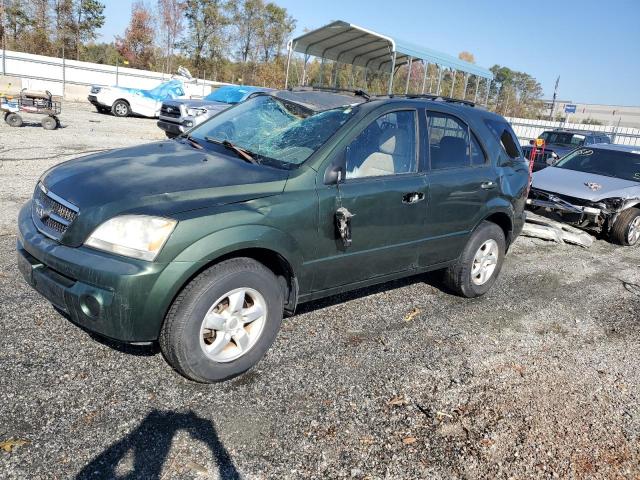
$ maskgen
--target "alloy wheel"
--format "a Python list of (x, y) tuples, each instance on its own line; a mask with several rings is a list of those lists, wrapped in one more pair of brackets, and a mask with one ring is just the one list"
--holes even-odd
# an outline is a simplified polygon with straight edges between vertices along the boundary
[(627, 235), (627, 240), (629, 245), (633, 245), (637, 243), (640, 238), (640, 216), (638, 216), (630, 223)]
[(200, 345), (205, 354), (212, 360), (218, 362), (231, 362), (246, 354), (256, 343), (263, 331), (267, 313), (266, 301), (258, 291), (250, 288), (238, 288), (227, 293), (216, 300), (208, 311), (203, 320), (200, 333)]
[(499, 255), (499, 249), (498, 244), (494, 239), (489, 239), (484, 242), (477, 251), (473, 260), (471, 272), (471, 279), (474, 284), (479, 286), (485, 284), (492, 276), (497, 266)]

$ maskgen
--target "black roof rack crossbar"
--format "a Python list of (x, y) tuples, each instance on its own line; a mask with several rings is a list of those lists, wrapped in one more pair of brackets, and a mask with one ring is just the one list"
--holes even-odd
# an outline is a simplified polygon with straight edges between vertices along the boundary
[(399, 94), (383, 95), (378, 97), (385, 97), (392, 98), (396, 97), (411, 98), (421, 98), (451, 103), (458, 103), (473, 107), (477, 106), (475, 102), (445, 96), (430, 94), (415, 94), (409, 93), (407, 94)]
[(338, 93), (348, 93), (365, 98), (365, 100), (369, 100), (371, 96), (366, 90), (360, 89), (349, 89), (329, 87), (316, 85), (308, 86), (290, 87), (289, 90), (292, 91), (320, 91)]

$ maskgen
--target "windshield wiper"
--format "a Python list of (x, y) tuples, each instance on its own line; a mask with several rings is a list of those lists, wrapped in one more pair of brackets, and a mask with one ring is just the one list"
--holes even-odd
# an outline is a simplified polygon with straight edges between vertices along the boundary
[(218, 144), (221, 145), (230, 150), (234, 151), (239, 157), (248, 162), (254, 164), (259, 164), (258, 160), (253, 156), (251, 152), (235, 145), (228, 140), (219, 140), (214, 138), (208, 137), (204, 137), (207, 142)]
[(185, 135), (181, 137), (184, 138), (195, 148), (200, 150), (204, 148), (201, 144), (194, 139), (191, 135)]

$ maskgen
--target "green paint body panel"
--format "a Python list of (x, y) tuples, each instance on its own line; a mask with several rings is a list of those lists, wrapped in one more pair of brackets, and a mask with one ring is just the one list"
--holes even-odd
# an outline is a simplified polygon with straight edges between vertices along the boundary
[[(474, 228), (487, 217), (499, 215), (508, 227), (511, 239), (520, 233), (529, 174), (525, 162), (511, 161), (482, 120), (502, 118), (478, 109), (422, 100), (389, 99), (361, 104), (358, 113), (300, 167), (288, 170), (246, 163), (226, 151), (199, 151), (179, 142), (162, 142), (95, 155), (60, 164), (44, 174), (41, 181), (52, 192), (80, 208), (78, 217), (58, 242), (50, 239), (38, 231), (31, 217), (31, 201), (24, 205), (19, 215), (18, 264), (27, 281), (82, 328), (122, 341), (139, 342), (156, 340), (172, 300), (192, 277), (220, 258), (258, 251), (274, 255), (286, 262), (295, 279), (293, 306), (297, 303), (444, 266), (456, 260)], [(339, 185), (324, 185), (325, 170), (340, 159), (347, 144), (376, 117), (398, 109), (415, 110), (418, 121), (417, 159), (419, 171), (412, 174), (345, 181)], [(110, 254), (83, 246), (84, 241), (98, 225), (117, 215), (136, 213), (174, 218), (179, 223), (154, 263)], [(490, 161), (483, 167), (430, 171), (426, 119), (429, 110), (451, 113), (463, 119), (474, 131)], [(353, 245), (345, 248), (336, 233), (334, 215), (340, 205), (355, 214), (352, 220)], [(424, 193), (424, 201), (406, 205), (402, 200), (407, 191)], [(481, 190), (480, 182), (496, 181), (496, 190)]]

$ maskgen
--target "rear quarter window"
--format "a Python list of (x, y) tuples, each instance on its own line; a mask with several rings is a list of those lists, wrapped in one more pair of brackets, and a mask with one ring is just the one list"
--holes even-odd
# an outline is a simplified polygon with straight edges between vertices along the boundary
[(524, 156), (518, 140), (515, 134), (508, 123), (504, 121), (490, 119), (486, 119), (485, 123), (489, 129), (494, 135), (510, 158), (514, 159), (521, 158)]

